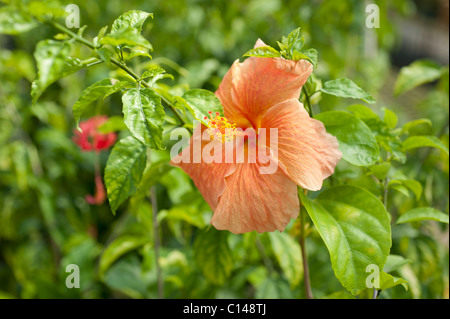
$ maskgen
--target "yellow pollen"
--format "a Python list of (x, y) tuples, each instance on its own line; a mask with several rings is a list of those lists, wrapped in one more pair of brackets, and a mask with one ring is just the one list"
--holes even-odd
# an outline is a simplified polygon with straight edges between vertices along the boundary
[(206, 117), (204, 119), (208, 121), (208, 132), (212, 139), (217, 139), (222, 141), (222, 143), (232, 141), (235, 137), (234, 133), (236, 129), (236, 124), (231, 123), (224, 117), (220, 116), (220, 113), (216, 112), (213, 117), (213, 112), (209, 111), (210, 118)]

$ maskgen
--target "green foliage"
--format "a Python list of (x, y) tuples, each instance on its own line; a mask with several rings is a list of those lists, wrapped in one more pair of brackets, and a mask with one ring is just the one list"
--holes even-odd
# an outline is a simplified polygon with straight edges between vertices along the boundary
[(278, 262), (286, 277), (291, 286), (294, 287), (298, 285), (303, 276), (303, 268), (301, 267), (302, 263), (301, 253), (299, 244), (292, 237), (287, 234), (283, 233), (271, 232), (269, 235), (272, 247), (273, 250)]
[(82, 115), (86, 108), (90, 106), (92, 103), (101, 98), (105, 98), (110, 95), (120, 90), (129, 83), (125, 81), (119, 82), (114, 85), (111, 79), (104, 79), (95, 83), (88, 87), (82, 92), (80, 97), (74, 105), (72, 110), (74, 118), (78, 125)]
[(243, 55), (249, 57), (253, 56), (258, 57), (267, 57), (272, 58), (277, 57), (281, 57), (281, 53), (279, 52), (275, 49), (269, 46), (265, 46), (261, 47), (258, 47), (250, 50)]
[(120, 51), (124, 47), (132, 47), (139, 46), (152, 51), (152, 45), (140, 34), (145, 20), (149, 17), (153, 18), (153, 14), (142, 11), (133, 10), (125, 13), (115, 20), (112, 25), (111, 32), (101, 37), (100, 44), (105, 45), (110, 45), (113, 47), (118, 47)]
[(266, 46), (254, 48), (246, 52), (243, 56), (254, 57), (260, 57), (271, 58), (282, 57), (291, 60), (298, 61), (303, 59), (309, 61), (316, 69), (318, 61), (318, 53), (316, 49), (311, 48), (303, 52), (301, 51), (303, 47), (305, 41), (304, 37), (301, 32), (299, 27), (291, 32), (288, 36), (282, 36), (281, 42), (277, 42), (279, 49), (279, 51), (272, 47)]
[(27, 32), (31, 30), (38, 25), (29, 17), (25, 15), (11, 7), (7, 6), (0, 8), (0, 34), (4, 34), (15, 35), (20, 33)]
[(198, 266), (208, 280), (217, 285), (223, 285), (233, 269), (233, 261), (230, 249), (227, 241), (229, 233), (218, 231), (212, 228), (210, 228), (197, 235), (193, 246), (194, 258)]
[[(219, 99), (211, 92), (206, 90), (200, 89), (192, 89), (184, 93), (182, 97), (184, 99), (183, 104), (193, 115), (196, 119), (206, 124), (209, 122), (205, 120), (205, 117), (210, 118), (208, 111), (215, 115), (216, 112), (223, 116), (223, 108), (221, 104)], [(182, 101), (180, 98), (178, 101)]]
[(99, 274), (101, 278), (111, 265), (118, 259), (125, 254), (146, 244), (150, 242), (150, 238), (146, 238), (139, 236), (130, 236), (124, 235), (117, 238), (112, 242), (106, 248), (101, 257), (99, 264)]
[(32, 84), (32, 89), (31, 94), (33, 99), (33, 103), (35, 103), (48, 86), (62, 77), (63, 77), (78, 71), (86, 66), (78, 59), (68, 56), (71, 49), (70, 43), (51, 40), (44, 40), (38, 43), (34, 56), (37, 62), (38, 73), (38, 77)]
[(135, 29), (139, 34), (142, 30), (142, 27), (147, 18), (149, 17), (153, 18), (153, 14), (147, 12), (136, 10), (132, 10), (125, 13), (115, 20), (112, 25), (112, 32), (116, 32), (120, 30), (130, 28)]
[(408, 283), (405, 279), (393, 276), (390, 275), (384, 272), (382, 272), (380, 276), (380, 290), (385, 290), (394, 287), (398, 285), (402, 285), (405, 289), (406, 290), (408, 290)]
[(375, 103), (375, 99), (369, 94), (363, 90), (352, 81), (349, 79), (338, 79), (325, 82), (321, 90), (321, 92), (339, 97), (347, 98), (360, 99), (366, 102), (371, 104)]
[(403, 214), (398, 218), (396, 223), (398, 224), (417, 221), (426, 220), (433, 220), (449, 224), (449, 216), (433, 208), (427, 207), (419, 207), (408, 211)]
[(318, 114), (314, 117), (324, 123), (327, 131), (338, 139), (339, 145), (339, 149), (342, 153), (344, 159), (352, 164), (359, 166), (368, 166), (376, 163), (379, 158), (379, 147), (373, 134), (369, 127), (361, 120), (349, 113), (341, 111), (331, 111)]
[(414, 62), (410, 65), (402, 69), (396, 81), (394, 90), (397, 95), (405, 93), (418, 86), (427, 83), (432, 82), (440, 78), (444, 71), (442, 67), (432, 61), (423, 60), (419, 60)]
[(161, 148), (162, 135), (164, 118), (164, 109), (161, 103), (161, 98), (154, 90), (147, 88), (140, 88), (136, 89), (131, 89), (126, 91), (122, 98), (123, 105), (124, 121), (131, 133), (135, 138), (148, 147), (157, 149)]
[(403, 140), (403, 146), (405, 150), (409, 150), (422, 147), (434, 147), (440, 149), (446, 153), (448, 156), (449, 152), (448, 147), (437, 138), (438, 137), (432, 136), (410, 136), (412, 137), (408, 137), (404, 142)]
[[(363, 34), (364, 6), (351, 0), (311, 3), (305, 0), (282, 2), (277, 0), (206, 3), (178, 0), (173, 4), (163, 0), (118, 2), (113, 5), (104, 0), (80, 2), (82, 29), (69, 29), (64, 26), (65, 6), (58, 1), (3, 1), (0, 11), (0, 202), (0, 298), (158, 298), (158, 279), (163, 280), (165, 298), (305, 298), (305, 275), (299, 237), (305, 236), (312, 290), (315, 298), (372, 298), (374, 291), (366, 286), (368, 264), (380, 268), (378, 298), (448, 298), (448, 243), (444, 240), (448, 229), (448, 66), (420, 59), (401, 69), (392, 88), (388, 77), (396, 74), (388, 58), (395, 43), (392, 20), (387, 18), (387, 12), (406, 12), (413, 1), (378, 2), (384, 27), (376, 30), (377, 50), (368, 60)], [(223, 107), (214, 92), (232, 63), (245, 52), (244, 56), (310, 61), (315, 67), (299, 98), (313, 117), (325, 124), (326, 131), (337, 138), (343, 158), (319, 192), (299, 193), (307, 214), (304, 223), (293, 219), (284, 232), (233, 234), (210, 227), (212, 211), (186, 173), (170, 165), (170, 133), (183, 127), (191, 129), (194, 118), (206, 125), (209, 112), (223, 114)], [(102, 133), (117, 132), (118, 139), (112, 150), (95, 154), (81, 151), (71, 139), (81, 119), (105, 113), (110, 119), (97, 129)], [(103, 169), (108, 202), (89, 206), (84, 197), (95, 192), (94, 173)], [(81, 289), (65, 288), (66, 265), (74, 263), (81, 267)], [(270, 45), (250, 50), (258, 37)]]
[(121, 203), (131, 195), (135, 193), (141, 179), (142, 174), (145, 168), (147, 155), (145, 146), (133, 137), (127, 137), (120, 140), (114, 147), (108, 159), (105, 170), (105, 181), (110, 205), (113, 212), (115, 212)]
[(329, 251), (333, 268), (336, 276), (345, 288), (355, 295), (366, 289), (366, 280), (367, 276), (366, 269), (369, 265), (375, 265), (382, 269), (386, 261), (391, 245), (391, 233), (388, 215), (383, 205), (376, 197), (366, 190), (352, 186), (338, 186), (321, 193), (317, 200), (313, 202), (302, 195), (302, 201), (325, 243)]

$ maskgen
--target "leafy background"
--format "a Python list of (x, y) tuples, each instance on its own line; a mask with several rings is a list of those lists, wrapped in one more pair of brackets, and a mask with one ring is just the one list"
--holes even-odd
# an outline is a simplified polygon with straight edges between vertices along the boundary
[[(174, 78), (159, 81), (161, 91), (180, 96), (189, 88), (216, 89), (229, 66), (252, 47), (258, 37), (274, 47), (281, 36), (300, 26), (307, 46), (319, 51), (319, 63), (314, 75), (320, 80), (308, 82), (309, 93), (319, 91), (311, 97), (314, 112), (346, 149), (334, 176), (325, 182), (324, 189), (341, 184), (335, 193), (308, 194), (303, 200), (310, 216), (306, 218), (307, 245), (313, 293), (316, 298), (354, 298), (339, 266), (339, 255), (331, 254), (333, 239), (326, 240), (315, 219), (338, 214), (335, 195), (341, 195), (346, 205), (358, 207), (351, 195), (356, 185), (361, 190), (362, 205), (376, 197), (384, 201), (391, 218), (392, 247), (384, 271), (408, 282), (407, 291), (401, 284), (381, 292), (380, 298), (448, 298), (448, 116), (449, 96), (448, 61), (429, 48), (408, 47), (402, 33), (406, 21), (421, 23), (428, 32), (448, 29), (448, 4), (443, 1), (373, 1), (380, 6), (381, 28), (374, 30), (365, 29), (365, 2), (354, 0), (332, 1), (161, 1), (78, 1), (85, 37), (94, 38), (100, 29), (128, 10), (142, 10), (155, 13), (143, 26), (142, 35), (153, 45), (152, 60), (141, 58), (132, 60), (130, 67), (141, 72), (156, 64), (164, 67)], [(94, 154), (81, 152), (71, 139), (76, 122), (71, 109), (85, 88), (99, 80), (122, 75), (104, 63), (62, 78), (48, 87), (33, 107), (30, 94), (37, 67), (33, 54), (39, 41), (53, 38), (58, 31), (44, 24), (22, 29), (27, 21), (15, 24), (6, 19), (15, 15), (0, 7), (0, 93), (0, 298), (158, 298), (158, 277), (155, 260), (152, 208), (147, 191), (154, 186), (159, 212), (161, 263), (165, 298), (304, 298), (304, 273), (298, 241), (300, 230), (299, 220), (292, 221), (285, 232), (235, 235), (218, 231), (209, 226), (211, 211), (190, 179), (183, 172), (168, 165), (169, 151), (148, 151), (145, 158), (152, 163), (143, 175), (140, 188), (112, 214), (110, 205), (90, 206), (83, 197), (94, 192)], [(83, 119), (99, 114), (122, 116), (122, 98), (115, 94), (99, 102), (91, 104), (83, 114)], [(336, 79), (349, 78), (377, 101), (373, 105), (366, 95), (362, 101), (343, 98)], [(78, 264), (81, 271), (81, 289), (66, 289), (67, 264)], [(55, 1), (2, 1), (17, 6), (33, 4), (36, 12), (47, 10)], [(92, 51), (80, 45), (70, 46), (70, 55), (89, 59)], [(120, 127), (121, 146), (126, 147), (128, 132)], [(110, 151), (101, 153), (101, 167), (104, 172)], [(355, 235), (349, 241), (355, 248), (362, 239)], [(357, 299), (369, 296), (368, 290), (358, 290)], [(168, 134), (163, 134), (161, 143), (168, 146)], [(170, 115), (166, 120), (166, 132), (171, 130)], [(353, 149), (361, 140), (366, 147)], [(356, 126), (358, 134), (350, 134)]]

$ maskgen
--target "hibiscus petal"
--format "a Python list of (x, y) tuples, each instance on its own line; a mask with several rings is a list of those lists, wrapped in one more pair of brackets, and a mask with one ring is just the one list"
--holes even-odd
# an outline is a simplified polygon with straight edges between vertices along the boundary
[(253, 231), (262, 232), (272, 231), (276, 230), (283, 231), (289, 222), (291, 218), (297, 218), (299, 211), (299, 202), (297, 192), (297, 185), (288, 178), (282, 169), (278, 169), (274, 174), (261, 174), (260, 169), (263, 165), (258, 162), (256, 163), (247, 163), (237, 164), (235, 172), (226, 178), (226, 187), (225, 191), (219, 200), (219, 204), (211, 220), (212, 225), (219, 230), (228, 230), (236, 234)]
[[(236, 123), (240, 127), (249, 127), (240, 124), (242, 121), (251, 123), (253, 127), (257, 127), (259, 116), (263, 114), (268, 108), (288, 99), (297, 99), (299, 98), (302, 87), (313, 70), (313, 66), (307, 60), (293, 61), (280, 58), (269, 58), (249, 57), (242, 64), (237, 60), (235, 61), (223, 79), (216, 93), (221, 102), (224, 107), (224, 115), (231, 121)], [(264, 45), (263, 41), (258, 41), (256, 46)]]
[(320, 190), (322, 186), (323, 180), (333, 174), (335, 168), (342, 155), (338, 148), (338, 143), (335, 137), (327, 133), (323, 125), (320, 121), (310, 118), (308, 114), (301, 103), (292, 99), (275, 105), (266, 112), (263, 117), (261, 123), (261, 127), (266, 128), (278, 128), (278, 142), (274, 145), (270, 145), (270, 148), (278, 147), (278, 158), (284, 165), (290, 178), (296, 183), (302, 187), (313, 191)]
[(255, 48), (267, 46), (262, 40), (258, 38), (258, 39), (255, 44), (254, 47)]
[[(225, 178), (234, 172), (235, 168), (235, 163), (226, 163), (225, 158), (225, 147), (227, 143), (222, 144), (222, 142), (217, 140), (210, 141), (208, 140), (202, 140), (202, 136), (207, 127), (203, 125), (196, 127), (193, 135), (190, 139), (189, 144), (178, 155), (173, 158), (170, 163), (183, 169), (192, 179), (202, 195), (213, 211), (215, 210), (218, 204), (218, 198), (224, 192), (226, 185)], [(221, 163), (206, 163), (204, 156), (201, 156), (206, 148), (211, 149), (214, 147), (220, 148), (222, 153), (221, 159), (216, 159)], [(209, 153), (214, 155), (214, 152)]]

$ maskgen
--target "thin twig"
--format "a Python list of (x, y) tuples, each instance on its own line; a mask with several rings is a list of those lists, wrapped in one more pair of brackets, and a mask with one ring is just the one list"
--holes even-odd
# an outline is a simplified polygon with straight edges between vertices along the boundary
[(313, 118), (313, 112), (311, 103), (310, 98), (310, 97), (305, 86), (303, 86), (302, 89), (303, 94), (305, 95), (306, 103), (308, 106), (308, 112), (311, 118)]
[[(300, 199), (300, 218), (301, 228), (300, 239), (299, 241), (301, 250), (302, 258), (304, 273), (304, 282), (306, 298), (309, 299), (314, 299), (311, 287), (308, 260), (306, 248), (305, 237), (305, 218), (304, 209), (302, 209), (302, 204)], [(306, 194), (306, 189), (305, 191), (305, 196)]]
[(150, 190), (150, 196), (152, 207), (152, 220), (153, 224), (154, 242), (155, 261), (156, 265), (157, 275), (158, 299), (164, 299), (164, 284), (161, 267), (160, 262), (160, 255), (159, 251), (160, 247), (159, 228), (159, 224), (157, 219), (158, 209), (156, 191), (155, 186), (152, 186)]
[[(56, 22), (48, 22), (57, 29), (65, 33), (70, 36), (75, 40), (85, 45), (95, 51), (96, 47), (93, 43), (78, 35), (71, 31), (67, 28), (60, 24)], [(119, 61), (113, 57), (110, 58), (111, 63), (117, 66), (123, 70), (131, 76), (134, 80), (139, 81), (142, 85), (151, 89), (151, 85), (144, 81), (140, 79), (140, 77), (124, 63)], [(182, 125), (189, 124), (182, 118), (173, 105), (169, 100), (157, 92), (155, 92), (159, 95), (161, 99), (172, 111)]]

